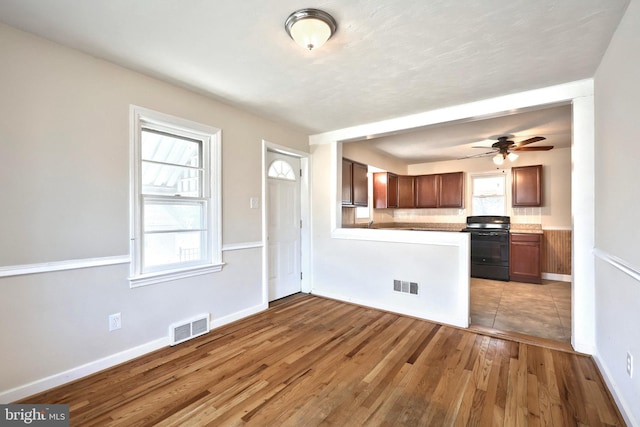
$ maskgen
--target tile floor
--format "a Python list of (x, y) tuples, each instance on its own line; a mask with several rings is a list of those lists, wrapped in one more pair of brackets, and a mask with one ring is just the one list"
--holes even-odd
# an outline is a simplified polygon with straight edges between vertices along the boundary
[(516, 332), (537, 337), (569, 343), (571, 339), (571, 283), (567, 282), (551, 281), (544, 280), (542, 285), (471, 278), (471, 325), (478, 325), (502, 331)]

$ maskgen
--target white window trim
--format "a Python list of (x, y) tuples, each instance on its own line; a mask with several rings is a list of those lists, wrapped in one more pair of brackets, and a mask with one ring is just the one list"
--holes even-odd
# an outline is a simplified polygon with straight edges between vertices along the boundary
[[(221, 130), (217, 128), (136, 106), (131, 104), (130, 109), (130, 246), (131, 259), (129, 283), (131, 287), (137, 287), (221, 271), (224, 264), (222, 260), (221, 215)], [(142, 273), (141, 251), (142, 233), (141, 214), (142, 210), (141, 201), (141, 129), (143, 124), (148, 124), (171, 128), (175, 131), (198, 135), (208, 141), (208, 157), (202, 160), (209, 163), (209, 207), (207, 213), (210, 226), (207, 252), (211, 260), (207, 264), (168, 270), (157, 271), (152, 273)]]
[[(490, 171), (490, 172), (473, 173), (470, 177), (471, 191), (471, 209), (473, 209), (473, 199), (476, 197), (494, 197), (492, 196), (475, 196), (475, 178), (479, 178), (496, 177), (500, 176), (504, 179), (503, 194), (501, 195), (504, 199), (503, 204), (503, 215), (508, 215), (507, 190), (507, 185), (508, 183), (503, 169), (501, 172)], [(472, 211), (470, 215), (479, 215)], [(500, 196), (499, 194), (494, 196)]]

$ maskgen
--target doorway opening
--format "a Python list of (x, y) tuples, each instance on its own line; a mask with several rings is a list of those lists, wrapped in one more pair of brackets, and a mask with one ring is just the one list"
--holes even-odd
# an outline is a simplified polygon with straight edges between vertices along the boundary
[(309, 211), (308, 154), (271, 143), (263, 141), (263, 219), (263, 296), (266, 303), (300, 292), (310, 292), (310, 287), (305, 279), (309, 268)]

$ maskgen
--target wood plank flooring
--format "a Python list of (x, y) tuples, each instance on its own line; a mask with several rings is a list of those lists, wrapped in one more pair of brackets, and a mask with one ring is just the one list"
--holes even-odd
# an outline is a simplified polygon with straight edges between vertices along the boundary
[(522, 426), (529, 425), (582, 426), (625, 425), (592, 360), (586, 356), (492, 337), (399, 315), (304, 294), (298, 294), (278, 302), (265, 312), (217, 329), (206, 335), (171, 348), (166, 348), (88, 377), (23, 400), (27, 403), (70, 404), (71, 425), (96, 426), (120, 425), (129, 426), (390, 426), (447, 426), (470, 425)]

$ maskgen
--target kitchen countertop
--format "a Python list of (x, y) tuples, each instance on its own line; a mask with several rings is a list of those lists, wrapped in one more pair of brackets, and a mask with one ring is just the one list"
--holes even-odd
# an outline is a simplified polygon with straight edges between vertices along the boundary
[(511, 224), (510, 233), (526, 234), (543, 234), (542, 228), (540, 224)]
[[(405, 223), (397, 223), (389, 222), (387, 223), (373, 223), (370, 228), (375, 229), (388, 229), (405, 230), (428, 231), (444, 231), (459, 232), (466, 227), (466, 223), (413, 223), (409, 222)], [(510, 233), (534, 234), (544, 234), (540, 224), (511, 224)], [(369, 228), (367, 223), (364, 223), (345, 226), (343, 228)]]
[(371, 228), (378, 229), (396, 229), (405, 230), (428, 231), (446, 231), (459, 232), (467, 226), (463, 223), (377, 223), (379, 224), (374, 223)]

